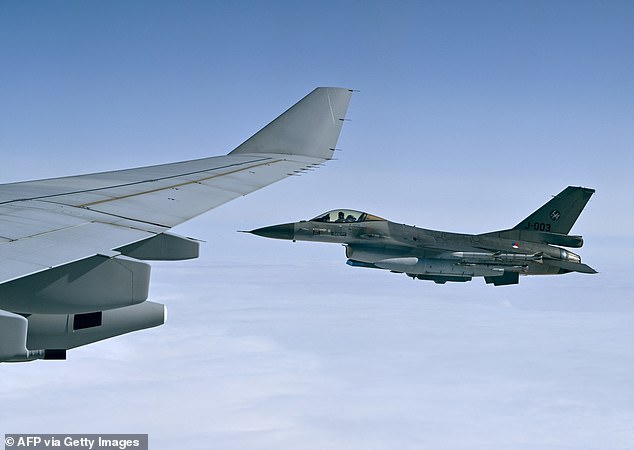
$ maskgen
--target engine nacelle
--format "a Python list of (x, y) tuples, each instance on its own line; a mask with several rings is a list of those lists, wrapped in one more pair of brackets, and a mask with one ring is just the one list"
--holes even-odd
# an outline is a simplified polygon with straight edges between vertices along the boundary
[(57, 267), (6, 283), (0, 284), (0, 309), (29, 314), (60, 314), (90, 312), (123, 307), (143, 302), (147, 299), (150, 279), (150, 265), (121, 255), (111, 258), (101, 255), (97, 255), (92, 257)]
[(65, 359), (66, 350), (135, 331), (162, 325), (166, 318), (166, 310), (164, 305), (152, 302), (145, 302), (140, 304), (111, 310), (78, 314), (34, 314), (26, 317), (16, 314), (0, 311), (0, 362), (20, 362), (38, 359)]
[(27, 339), (28, 321), (24, 316), (4, 311), (0, 311), (0, 362), (20, 362), (31, 361), (37, 359), (54, 359), (52, 360), (66, 359), (66, 350), (62, 349), (51, 349), (29, 350), (26, 345)]
[(24, 360), (30, 356), (26, 346), (28, 322), (26, 318), (20, 315), (0, 310), (0, 362), (5, 361), (11, 361), (16, 359), (20, 359)]
[(69, 349), (139, 330), (155, 327), (164, 324), (166, 317), (166, 309), (163, 304), (146, 301), (140, 304), (126, 307), (90, 313), (57, 315), (53, 314), (34, 314), (28, 317), (27, 348), (32, 349), (44, 348), (49, 349)]

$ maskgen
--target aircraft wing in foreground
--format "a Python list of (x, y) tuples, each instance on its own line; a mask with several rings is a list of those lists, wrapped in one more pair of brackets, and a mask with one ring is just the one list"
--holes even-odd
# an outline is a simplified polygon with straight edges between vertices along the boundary
[(394, 223), (376, 216), (356, 210), (335, 210), (324, 213), (310, 220), (271, 226), (257, 229), (249, 232), (267, 238), (337, 243), (344, 244), (346, 248), (347, 264), (352, 266), (387, 270), (397, 273), (404, 273), (415, 279), (434, 281), (439, 284), (470, 281), (474, 277), (484, 277), (486, 283), (498, 286), (519, 283), (519, 275), (535, 275), (560, 274), (571, 272), (596, 273), (594, 269), (581, 262), (580, 256), (562, 247), (579, 248), (584, 244), (581, 236), (569, 235), (570, 230), (593, 193), (593, 189), (578, 187), (568, 187), (512, 229), (474, 235), (432, 230)]
[(150, 272), (150, 265), (143, 261), (192, 259), (198, 257), (198, 241), (169, 233), (170, 228), (231, 200), (320, 165), (332, 158), (351, 96), (352, 90), (338, 88), (317, 88), (249, 139), (227, 155), (154, 166), (84, 175), (0, 185), (0, 362), (42, 359), (64, 359), (69, 349), (130, 332), (164, 324), (164, 305), (147, 301)]

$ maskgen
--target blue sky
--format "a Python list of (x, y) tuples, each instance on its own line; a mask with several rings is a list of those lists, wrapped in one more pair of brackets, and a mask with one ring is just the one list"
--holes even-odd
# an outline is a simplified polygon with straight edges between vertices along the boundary
[[(7, 182), (146, 165), (227, 153), (317, 85), (357, 88), (340, 141), (338, 159), (315, 173), (285, 181), (224, 206), (174, 230), (206, 241), (199, 261), (154, 265), (151, 299), (167, 304), (171, 316), (164, 327), (76, 350), (67, 362), (0, 365), (0, 432), (149, 432), (153, 448), (173, 448), (186, 433), (187, 448), (401, 448), (626, 449), (633, 442), (634, 402), (631, 378), (634, 368), (631, 239), (634, 156), (634, 5), (630, 2), (168, 2), (0, 1), (0, 180)], [(269, 241), (234, 231), (301, 219), (338, 207), (362, 209), (399, 222), (455, 231), (482, 232), (512, 226), (570, 183), (598, 189), (573, 231), (584, 236), (583, 260), (600, 271), (599, 275), (523, 278), (519, 286), (495, 289), (478, 280), (465, 285), (438, 286), (387, 273), (349, 268), (340, 247)]]

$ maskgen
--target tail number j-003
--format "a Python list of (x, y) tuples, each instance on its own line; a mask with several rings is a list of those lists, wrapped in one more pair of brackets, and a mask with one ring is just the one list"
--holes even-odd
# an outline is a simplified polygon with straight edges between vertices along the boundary
[(537, 231), (541, 231), (550, 232), (551, 228), (551, 225), (546, 223), (540, 222), (530, 222), (530, 221), (526, 223), (525, 229), (528, 229)]

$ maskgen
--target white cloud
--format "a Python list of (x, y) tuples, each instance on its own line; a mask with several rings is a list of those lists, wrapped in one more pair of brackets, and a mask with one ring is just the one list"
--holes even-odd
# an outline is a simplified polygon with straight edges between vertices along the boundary
[[(377, 271), (349, 268), (340, 261), (303, 261), (295, 265), (267, 263), (264, 256), (245, 264), (239, 260), (218, 264), (213, 257), (196, 263), (159, 265), (153, 273), (153, 300), (167, 303), (171, 314), (167, 326), (73, 351), (66, 363), (39, 362), (23, 365), (1, 365), (0, 398), (13, 405), (0, 413), (2, 432), (149, 432), (153, 448), (378, 448), (446, 448), (451, 449), (520, 448), (621, 448), (633, 438), (630, 425), (634, 420), (634, 398), (630, 384), (634, 363), (628, 343), (632, 341), (634, 309), (620, 305), (615, 311), (576, 311), (572, 300), (559, 292), (575, 292), (575, 283), (596, 278), (579, 276), (524, 279), (519, 287), (496, 288), (479, 284), (436, 286)], [(595, 302), (595, 293), (582, 289), (574, 301)]]

